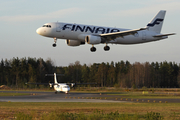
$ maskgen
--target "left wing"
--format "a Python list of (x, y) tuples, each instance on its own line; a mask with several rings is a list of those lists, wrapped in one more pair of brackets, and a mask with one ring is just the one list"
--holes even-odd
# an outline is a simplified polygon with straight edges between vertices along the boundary
[(76, 85), (93, 85), (98, 83), (66, 83), (64, 84), (71, 85), (71, 87), (74, 87)]
[(139, 29), (129, 30), (120, 32), (110, 33), (104, 34), (100, 34), (100, 36), (108, 40), (108, 41), (113, 40), (119, 37), (123, 37), (122, 38), (125, 36), (129, 35), (133, 35), (137, 33), (137, 32), (142, 30), (146, 30), (148, 28), (141, 28)]
[(26, 84), (30, 84), (41, 85), (59, 85), (56, 83), (24, 83)]

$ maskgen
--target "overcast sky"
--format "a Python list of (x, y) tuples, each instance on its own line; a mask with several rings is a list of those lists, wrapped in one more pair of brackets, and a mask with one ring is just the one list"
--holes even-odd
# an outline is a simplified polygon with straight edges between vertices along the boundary
[[(89, 64), (114, 61), (115, 62), (128, 60), (130, 63), (139, 62), (156, 62), (171, 61), (176, 63), (180, 63), (180, 41), (179, 37), (180, 25), (179, 23), (180, 19), (180, 0), (133, 0), (85, 0), (21, 0), (0, 0), (0, 26), (1, 30), (0, 37), (0, 59), (11, 59), (15, 57), (21, 58), (25, 57), (42, 58), (45, 60), (51, 58), (57, 66), (66, 66), (78, 60), (82, 64)], [(63, 22), (92, 25), (111, 27), (134, 29), (145, 27), (159, 11), (160, 10), (167, 10), (161, 33), (175, 33), (177, 35), (171, 36), (167, 39), (155, 42), (132, 45), (109, 45), (111, 49), (105, 52), (103, 48), (104, 44), (94, 46), (98, 49), (95, 53), (90, 52), (91, 45), (87, 44), (76, 47), (67, 46), (64, 39), (58, 39), (56, 48), (52, 48), (53, 39), (41, 36), (36, 33), (36, 29), (49, 22), (57, 22), (55, 21)]]

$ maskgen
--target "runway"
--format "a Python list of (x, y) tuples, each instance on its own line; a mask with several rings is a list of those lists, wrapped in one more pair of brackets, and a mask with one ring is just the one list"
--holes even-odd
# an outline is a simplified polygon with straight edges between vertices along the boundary
[(100, 94), (92, 93), (68, 93), (70, 94), (60, 93), (56, 94), (53, 92), (43, 92), (27, 91), (0, 91), (0, 92), (7, 93), (28, 93), (31, 95), (19, 96), (0, 96), (0, 102), (123, 102), (121, 103), (126, 102), (128, 101), (121, 101), (100, 99), (91, 99), (97, 97), (101, 97)]
[(61, 93), (56, 94), (53, 92), (48, 92), (30, 91), (0, 91), (0, 93), (27, 93), (30, 95), (16, 96), (0, 96), (0, 102), (94, 102), (98, 103), (103, 102), (115, 102), (122, 103), (133, 102), (140, 103), (144, 102), (159, 103), (180, 103), (180, 99), (176, 98), (162, 98), (164, 99), (159, 98), (155, 98), (139, 99), (123, 98), (123, 96), (113, 95), (102, 94), (102, 95), (98, 93), (88, 93), (70, 92), (69, 94)]

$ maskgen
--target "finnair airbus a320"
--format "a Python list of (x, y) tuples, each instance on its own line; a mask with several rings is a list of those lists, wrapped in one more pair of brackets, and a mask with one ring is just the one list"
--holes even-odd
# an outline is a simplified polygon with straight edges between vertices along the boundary
[(161, 34), (161, 30), (163, 23), (166, 11), (162, 10), (158, 12), (158, 13), (146, 27), (144, 28), (130, 30), (130, 29), (115, 28), (107, 27), (96, 26), (88, 25), (76, 24), (57, 22), (53, 22), (44, 24), (44, 25), (36, 30), (36, 32), (40, 35), (47, 37), (53, 38), (54, 42), (53, 47), (57, 47), (56, 46), (57, 39), (66, 39), (66, 41), (67, 45), (72, 46), (78, 46), (87, 43), (93, 46), (89, 49), (93, 52), (97, 51), (94, 45), (102, 43), (106, 44), (104, 48), (105, 52), (106, 51), (110, 50), (110, 47), (108, 45), (109, 43), (114, 44), (136, 44), (149, 42), (156, 41), (163, 39), (168, 38), (169, 35), (173, 35), (176, 33), (166, 34)]

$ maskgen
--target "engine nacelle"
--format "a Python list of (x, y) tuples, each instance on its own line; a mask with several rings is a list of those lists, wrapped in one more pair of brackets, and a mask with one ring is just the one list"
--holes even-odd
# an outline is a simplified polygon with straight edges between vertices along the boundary
[(94, 44), (92, 45), (97, 44), (101, 43), (101, 37), (97, 36), (89, 35), (85, 37), (85, 41), (89, 44)]
[(71, 83), (71, 87), (74, 87), (75, 85), (75, 83)]
[(68, 46), (78, 46), (86, 43), (76, 40), (71, 40), (67, 39), (66, 42)]
[(51, 83), (49, 83), (49, 86), (52, 87), (54, 85)]

